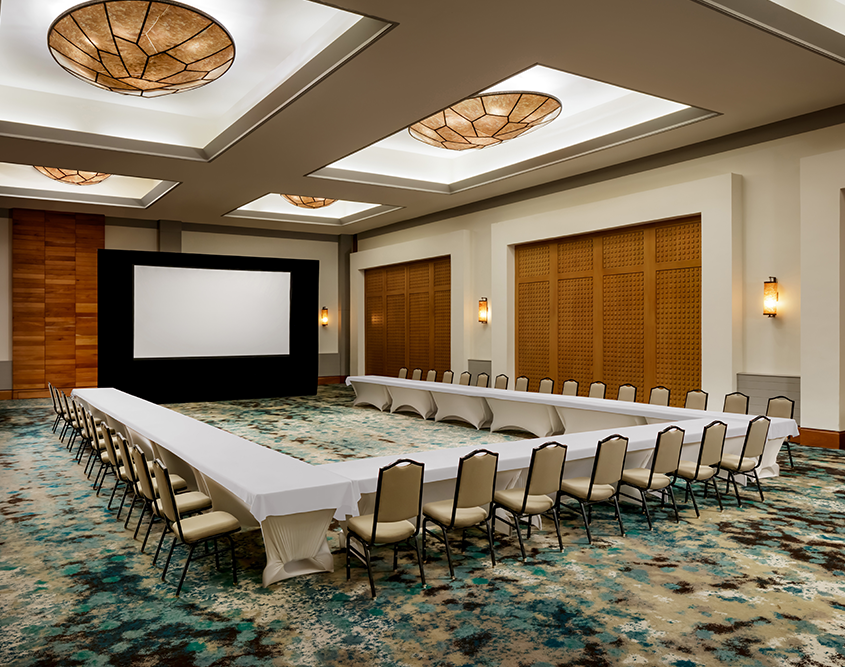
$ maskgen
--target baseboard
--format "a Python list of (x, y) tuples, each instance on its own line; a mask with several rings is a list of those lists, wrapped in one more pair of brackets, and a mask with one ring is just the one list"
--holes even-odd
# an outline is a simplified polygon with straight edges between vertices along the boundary
[(343, 375), (344, 376), (330, 376), (318, 377), (318, 385), (340, 384), (346, 381), (347, 376)]
[(50, 396), (49, 389), (45, 388), (44, 389), (30, 390), (14, 390), (12, 398), (19, 399), (46, 398)]
[(819, 447), (833, 449), (845, 449), (845, 432), (841, 432), (817, 429), (803, 428), (799, 428), (800, 435), (794, 442), (807, 446)]
[(5, 391), (0, 391), (0, 400), (11, 400), (13, 397), (13, 392), (10, 390), (3, 390)]

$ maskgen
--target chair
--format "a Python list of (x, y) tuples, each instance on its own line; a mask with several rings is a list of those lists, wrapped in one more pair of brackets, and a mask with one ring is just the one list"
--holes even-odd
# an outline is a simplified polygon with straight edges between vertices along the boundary
[(422, 370), (419, 368), (417, 368), (413, 370), (412, 375), (412, 380), (417, 381), (421, 380), (422, 376)]
[(744, 414), (748, 414), (748, 407), (749, 397), (741, 392), (733, 392), (725, 396), (723, 408), (723, 412), (727, 413)]
[(501, 374), (496, 377), (494, 383), (494, 388), (499, 389), (507, 389), (508, 387), (509, 379), (507, 375)]
[(56, 433), (55, 432), (63, 416), (60, 406), (56, 391), (52, 384), (48, 382), (48, 387), (50, 394), (53, 409), (56, 415), (52, 428), (52, 432)]
[(529, 467), (526, 486), (522, 488), (514, 488), (496, 491), (490, 512), (495, 518), (497, 507), (512, 515), (513, 522), (498, 516), (497, 519), (516, 529), (523, 562), (526, 558), (526, 554), (520, 528), (520, 518), (528, 517), (528, 536), (530, 540), (530, 517), (550, 513), (553, 519), (561, 553), (563, 548), (556, 502), (548, 494), (555, 494), (560, 487), (567, 451), (567, 447), (556, 442), (548, 442), (533, 449)]
[(528, 391), (529, 383), (529, 377), (522, 375), (517, 378), (515, 382), (515, 391), (519, 391), (523, 392)]
[(179, 515), (173, 490), (167, 469), (161, 461), (156, 459), (153, 465), (154, 472), (160, 498), (162, 515), (166, 523), (165, 532), (169, 529), (175, 535), (160, 579), (164, 581), (177, 540), (190, 548), (176, 592), (178, 597), (196, 546), (202, 543), (214, 542), (214, 551), (199, 554), (198, 558), (214, 554), (216, 564), (219, 569), (219, 552), (217, 540), (224, 537), (229, 541), (232, 565), (233, 584), (237, 584), (237, 574), (234, 544), (231, 535), (240, 531), (240, 522), (228, 512), (218, 511), (196, 515), (185, 518)]
[(595, 381), (590, 384), (588, 396), (591, 398), (597, 398), (604, 399), (606, 392), (606, 383), (599, 381)]
[[(591, 476), (565, 479), (561, 483), (556, 505), (560, 505), (562, 495), (576, 499), (579, 503), (588, 538), (588, 543), (592, 543), (591, 533), (589, 527), (593, 504), (614, 502), (621, 535), (624, 536), (624, 528), (618, 502), (618, 484), (621, 479), (627, 451), (628, 439), (619, 435), (611, 435), (598, 443)], [(588, 508), (591, 514), (588, 518)]]
[(723, 421), (713, 421), (704, 428), (697, 461), (693, 462), (682, 460), (679, 465), (676, 478), (684, 481), (686, 487), (684, 502), (686, 503), (688, 496), (692, 498), (693, 506), (697, 517), (701, 517), (692, 487), (693, 483), (704, 483), (705, 489), (705, 496), (711, 481), (721, 510), (723, 510), (721, 498), (717, 483), (717, 476), (722, 457), (727, 426)]
[(564, 382), (562, 388), (562, 395), (571, 396), (578, 396), (578, 391), (579, 383), (573, 379), (569, 379)]
[(753, 475), (761, 501), (765, 501), (757, 472), (767, 440), (770, 421), (766, 416), (759, 416), (749, 422), (742, 448), (740, 455), (730, 454), (723, 455), (720, 464), (721, 469), (727, 473), (728, 477), (726, 484), (726, 493), (729, 493), (730, 484), (733, 484), (738, 506), (742, 506), (735, 477), (736, 474), (744, 474), (748, 478)]
[(624, 384), (619, 386), (617, 393), (617, 400), (625, 402), (636, 402), (637, 387), (631, 384)]
[(407, 377), (408, 369), (405, 367), (403, 367), (399, 369), (398, 375), (397, 377), (401, 379), (406, 379)]
[[(455, 579), (448, 536), (448, 530), (462, 530), (462, 541), (465, 545), (465, 533), (468, 528), (485, 522), (492, 566), (496, 565), (493, 543), (491, 514), (489, 510), (495, 491), (498, 454), (480, 448), (464, 456), (459, 461), (454, 498), (428, 503), (423, 506), (422, 545), (422, 554), (426, 553), (425, 541), (427, 533), (444, 542), (451, 578)], [(428, 522), (436, 524), (441, 530), (440, 535), (428, 529)]]
[(549, 394), (553, 393), (554, 385), (554, 379), (546, 377), (541, 380), (539, 384), (538, 393), (543, 394)]
[(476, 379), (475, 386), (478, 387), (487, 388), (489, 385), (489, 375), (483, 372), (478, 375)]
[(448, 370), (444, 372), (444, 373), (441, 379), (442, 383), (452, 384), (453, 382), (454, 374), (452, 370)]
[(668, 406), (670, 401), (670, 390), (664, 386), (656, 386), (651, 389), (649, 397), (649, 404), (663, 406)]
[(435, 370), (429, 370), (427, 373), (426, 377), (426, 381), (429, 382), (436, 382), (437, 371)]
[(687, 392), (685, 402), (685, 408), (690, 409), (706, 410), (708, 401), (708, 393), (700, 390), (691, 390)]
[(459, 385), (469, 386), (471, 381), (471, 374), (469, 371), (465, 371), (460, 374), (459, 379)]
[[(794, 419), (794, 401), (784, 396), (778, 396), (769, 399), (767, 405), (766, 416), (770, 418), (779, 418)], [(784, 441), (788, 455), (790, 467), (794, 467), (793, 459), (791, 451), (791, 437), (787, 436)]]
[[(350, 554), (354, 555), (367, 565), (368, 574), (372, 597), (376, 597), (370, 554), (375, 544), (394, 544), (393, 570), (397, 567), (398, 543), (407, 542), (415, 547), (423, 587), (425, 583), (422, 555), (417, 537), (420, 531), (420, 521), (424, 464), (407, 459), (401, 459), (380, 469), (373, 513), (350, 518), (347, 523), (346, 548), (346, 566), (347, 582), (351, 577), (351, 565)], [(362, 552), (353, 547), (353, 538), (362, 546)]]
[(662, 500), (665, 491), (668, 491), (676, 517), (676, 523), (680, 521), (672, 487), (672, 483), (679, 466), (685, 431), (673, 425), (659, 432), (650, 468), (631, 468), (623, 470), (621, 481), (639, 491), (643, 509), (646, 515), (649, 529), (653, 529), (646, 493), (652, 491), (660, 491)]

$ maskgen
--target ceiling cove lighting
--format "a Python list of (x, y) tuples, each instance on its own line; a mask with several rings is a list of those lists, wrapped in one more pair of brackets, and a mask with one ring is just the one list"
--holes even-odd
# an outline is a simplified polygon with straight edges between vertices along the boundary
[(294, 195), (289, 195), (283, 194), (282, 197), (291, 204), (300, 208), (315, 209), (323, 208), (336, 202), (336, 199), (332, 199)]
[(562, 106), (559, 100), (552, 96), (535, 92), (492, 92), (468, 98), (413, 125), (408, 128), (410, 135), (421, 142), (437, 147), (458, 151), (484, 148), (510, 140), (552, 121), (560, 114)]
[(156, 97), (195, 89), (216, 80), (228, 70), (233, 61), (235, 53), (233, 40), (224, 27), (211, 17), (193, 8), (172, 1), (118, 0), (95, 0), (71, 8), (56, 19), (48, 30), (48, 45), (51, 53), (59, 65), (71, 74), (95, 86), (121, 94), (145, 97)]
[(54, 180), (75, 185), (91, 185), (99, 183), (109, 178), (112, 174), (98, 172), (56, 168), (50, 167), (34, 166), (34, 168), (44, 175)]

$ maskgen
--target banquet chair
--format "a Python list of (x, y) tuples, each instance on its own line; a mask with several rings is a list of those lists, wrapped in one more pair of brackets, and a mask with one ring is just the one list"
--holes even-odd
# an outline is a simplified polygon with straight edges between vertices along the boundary
[(487, 388), (489, 385), (489, 374), (482, 372), (476, 378), (475, 386), (478, 387)]
[(452, 384), (453, 382), (454, 374), (452, 370), (444, 371), (441, 381), (443, 383)]
[(591, 398), (597, 398), (604, 399), (606, 392), (606, 383), (599, 381), (595, 381), (590, 384), (588, 396)]
[(529, 377), (523, 375), (516, 378), (515, 385), (515, 391), (519, 391), (523, 392), (528, 391), (529, 383)]
[(412, 380), (417, 381), (421, 380), (422, 376), (422, 370), (419, 368), (417, 368), (413, 370), (412, 375)]
[(89, 458), (85, 467), (85, 473), (89, 478), (97, 462), (101, 464), (94, 482), (94, 488), (96, 488), (98, 476), (103, 466), (103, 455), (106, 449), (103, 432), (103, 426), (102, 422), (98, 423), (93, 414), (88, 408), (83, 408), (83, 417), (85, 421), (87, 433), (90, 439), (89, 443), (90, 451)]
[(471, 381), (471, 374), (469, 371), (465, 371), (460, 374), (459, 379), (459, 385), (469, 386)]
[(696, 483), (703, 483), (705, 488), (705, 498), (709, 486), (712, 482), (721, 512), (723, 507), (716, 477), (718, 473), (723, 453), (727, 425), (720, 421), (713, 421), (703, 429), (702, 439), (697, 460), (695, 462), (682, 460), (679, 465), (676, 478), (682, 480), (685, 484), (685, 493), (684, 504), (691, 497), (696, 516), (700, 518), (700, 515), (692, 485)]
[(706, 410), (708, 401), (708, 393), (700, 390), (691, 390), (687, 392), (685, 402), (685, 408), (689, 409)]
[(156, 459), (153, 466), (155, 478), (157, 483), (162, 515), (165, 521), (165, 533), (168, 529), (175, 534), (160, 578), (164, 581), (177, 540), (190, 548), (176, 592), (177, 597), (180, 592), (196, 546), (202, 543), (214, 542), (214, 550), (200, 554), (196, 559), (214, 554), (216, 564), (219, 570), (219, 552), (217, 540), (225, 537), (229, 541), (232, 566), (233, 584), (237, 584), (237, 574), (234, 544), (231, 535), (241, 530), (240, 523), (233, 515), (222, 511), (217, 511), (185, 517), (181, 517), (178, 512), (175, 496), (167, 469), (161, 461)]
[[(769, 399), (767, 405), (766, 416), (770, 418), (780, 418), (793, 419), (795, 402), (784, 396), (778, 396)], [(794, 467), (793, 459), (791, 451), (791, 436), (787, 436), (784, 440), (789, 459), (790, 467)]]
[(67, 395), (62, 390), (61, 395), (63, 410), (65, 417), (65, 424), (60, 434), (60, 440), (63, 441), (66, 433), (70, 430), (70, 435), (66, 446), (69, 451), (72, 450), (72, 445), (79, 426), (77, 419), (76, 411), (72, 399), (68, 399)]
[(679, 468), (684, 436), (685, 432), (676, 426), (671, 426), (658, 433), (651, 466), (647, 468), (630, 468), (622, 471), (621, 482), (639, 490), (642, 507), (646, 515), (649, 529), (653, 529), (651, 517), (646, 496), (646, 492), (660, 491), (662, 505), (667, 490), (671, 500), (677, 522), (679, 522), (679, 515), (672, 487), (672, 483)]
[(588, 537), (588, 543), (593, 543), (589, 526), (592, 515), (592, 504), (614, 502), (620, 531), (624, 538), (625, 533), (618, 501), (618, 486), (621, 479), (627, 452), (628, 438), (618, 435), (612, 435), (598, 442), (596, 453), (590, 477), (583, 477), (564, 479), (561, 483), (556, 505), (566, 507), (560, 503), (563, 496), (571, 497), (578, 501)]
[(749, 397), (741, 392), (733, 392), (725, 396), (723, 407), (723, 412), (727, 413), (742, 414), (748, 414), (748, 407)]
[(625, 402), (636, 402), (637, 387), (631, 384), (624, 384), (619, 386), (617, 393), (617, 400)]
[(61, 409), (59, 405), (57, 397), (56, 392), (52, 384), (48, 381), (48, 390), (49, 390), (53, 408), (55, 415), (55, 419), (53, 423), (52, 430), (55, 433), (57, 427), (62, 418), (62, 414)]
[[(493, 542), (491, 512), (489, 510), (495, 490), (498, 454), (480, 448), (459, 459), (454, 498), (428, 503), (423, 506), (422, 551), (424, 557), (426, 552), (426, 533), (444, 542), (451, 579), (455, 578), (448, 535), (449, 530), (462, 530), (462, 544), (466, 543), (465, 537), (466, 529), (485, 523), (492, 566), (496, 565)], [(429, 521), (440, 527), (440, 533), (434, 533), (428, 527)]]
[(664, 386), (656, 386), (651, 389), (649, 397), (649, 405), (668, 406), (670, 401), (670, 389)]
[(554, 385), (554, 380), (549, 377), (545, 377), (540, 381), (538, 389), (538, 393), (543, 394), (549, 394), (553, 393)]
[(501, 375), (496, 376), (494, 383), (494, 388), (499, 389), (507, 389), (508, 387), (509, 380), (508, 376), (504, 374), (499, 374)]
[(403, 367), (399, 369), (398, 376), (396, 376), (400, 379), (405, 379), (407, 378), (408, 370), (406, 367)]
[(564, 382), (562, 388), (562, 395), (569, 396), (577, 396), (578, 392), (579, 382), (573, 379), (569, 379)]
[(433, 369), (427, 372), (426, 379), (427, 382), (436, 382), (437, 371)]
[(757, 471), (761, 463), (763, 453), (767, 439), (770, 424), (770, 420), (764, 416), (759, 416), (749, 422), (740, 455), (732, 454), (723, 455), (720, 464), (721, 469), (727, 473), (728, 479), (726, 483), (726, 493), (728, 493), (732, 482), (738, 506), (742, 505), (735, 477), (736, 474), (744, 474), (747, 480), (753, 475), (761, 501), (765, 501)]
[[(347, 582), (351, 577), (351, 554), (366, 564), (372, 597), (376, 597), (371, 560), (371, 549), (378, 544), (393, 544), (393, 571), (397, 567), (399, 543), (406, 542), (416, 550), (422, 585), (426, 586), (421, 549), (417, 539), (420, 529), (424, 464), (407, 459), (401, 459), (380, 469), (373, 513), (350, 518), (347, 523), (346, 548), (346, 566)], [(361, 547), (361, 552), (353, 546), (353, 538)]]
[(104, 449), (100, 454), (100, 459), (101, 465), (95, 478), (93, 488), (96, 488), (96, 494), (98, 497), (103, 485), (107, 474), (111, 473), (117, 476), (117, 469), (120, 463), (120, 456), (113, 441), (113, 431), (106, 424), (102, 424), (103, 440)]
[[(516, 530), (523, 561), (527, 558), (520, 527), (520, 520), (524, 517), (528, 519), (527, 536), (530, 540), (531, 517), (538, 515), (552, 514), (561, 553), (563, 549), (557, 505), (551, 495), (555, 495), (560, 487), (566, 458), (567, 446), (551, 441), (533, 449), (527, 476), (526, 486), (522, 488), (510, 488), (495, 492), (490, 511), (491, 516)], [(495, 514), (498, 507), (510, 514), (513, 520), (512, 522)]]

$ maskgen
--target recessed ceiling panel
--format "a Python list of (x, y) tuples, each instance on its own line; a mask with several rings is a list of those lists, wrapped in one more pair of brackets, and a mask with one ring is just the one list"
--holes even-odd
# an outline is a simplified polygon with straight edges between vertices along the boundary
[(358, 222), (401, 208), (371, 203), (337, 200), (331, 205), (316, 209), (298, 207), (290, 203), (279, 194), (270, 193), (243, 206), (228, 214), (227, 217), (284, 222), (295, 222), (318, 225), (341, 226)]

